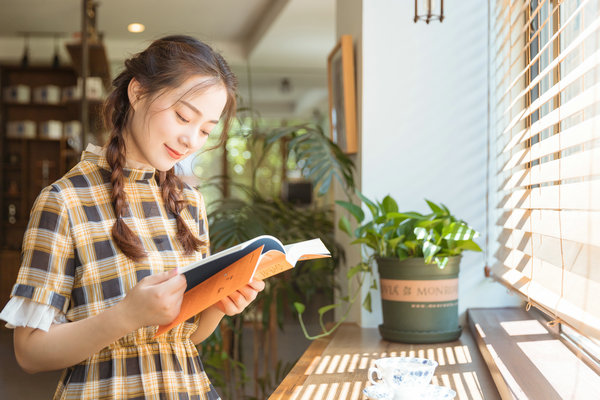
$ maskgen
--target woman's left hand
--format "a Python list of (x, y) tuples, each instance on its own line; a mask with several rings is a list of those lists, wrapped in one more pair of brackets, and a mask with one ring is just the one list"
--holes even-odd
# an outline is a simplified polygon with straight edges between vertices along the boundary
[(254, 280), (239, 290), (230, 295), (216, 304), (216, 307), (222, 312), (229, 316), (232, 316), (240, 313), (257, 297), (258, 293), (265, 288), (265, 283), (260, 280)]

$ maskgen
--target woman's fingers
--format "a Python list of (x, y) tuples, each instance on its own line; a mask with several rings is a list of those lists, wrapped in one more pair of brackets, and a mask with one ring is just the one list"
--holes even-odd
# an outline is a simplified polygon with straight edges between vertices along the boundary
[(243, 296), (245, 300), (249, 303), (253, 301), (256, 297), (258, 293), (259, 292), (249, 285), (246, 285), (246, 286), (238, 290), (237, 294), (238, 293), (242, 296)]
[(237, 307), (230, 297), (226, 297), (220, 301), (217, 305), (220, 310), (227, 315), (232, 316), (239, 313), (239, 311), (237, 311)]
[(184, 292), (187, 286), (185, 276), (177, 274), (177, 270), (174, 269), (169, 271), (155, 274), (142, 279), (133, 289), (128, 292), (124, 300), (125, 309), (132, 319), (139, 321), (140, 326), (158, 325), (171, 322), (179, 313), (181, 306)]
[(232, 293), (216, 304), (217, 308), (222, 312), (230, 316), (232, 316), (240, 313), (257, 297), (258, 293), (264, 289), (265, 285), (263, 281), (256, 280), (251, 282), (240, 289)]
[(250, 286), (255, 290), (259, 292), (263, 290), (265, 288), (265, 284), (264, 281), (260, 280), (252, 280), (248, 285)]
[(176, 275), (177, 275), (177, 270), (175, 269), (171, 269), (173, 270), (166, 271), (159, 273), (150, 275), (144, 278), (141, 282), (144, 282), (144, 284), (149, 285), (154, 285), (162, 283), (172, 278)]
[(164, 289), (168, 293), (177, 293), (181, 292), (185, 290), (187, 286), (187, 282), (185, 276), (181, 274), (182, 275), (176, 275), (172, 277), (168, 280), (162, 283), (164, 285)]

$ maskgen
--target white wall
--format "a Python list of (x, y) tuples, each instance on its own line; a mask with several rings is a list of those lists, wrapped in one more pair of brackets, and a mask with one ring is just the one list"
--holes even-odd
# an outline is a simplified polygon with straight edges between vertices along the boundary
[[(482, 249), (485, 244), (487, 96), (487, 4), (479, 0), (469, 0), (445, 2), (445, 22), (413, 23), (414, 2), (391, 0), (348, 1), (338, 0), (338, 36), (344, 33), (344, 19), (349, 14), (348, 7), (362, 13), (361, 32), (355, 35), (362, 57), (357, 59), (360, 109), (359, 117), (361, 152), (359, 164), (362, 192), (371, 198), (380, 199), (388, 193), (397, 199), (402, 210), (428, 211), (424, 198), (446, 204), (457, 217), (464, 219), (483, 234), (478, 241)], [(461, 315), (466, 308), (515, 305), (520, 301), (500, 285), (484, 277), (484, 253), (466, 252), (463, 257), (459, 282), (459, 307)], [(381, 312), (377, 310), (372, 315), (361, 311), (362, 326), (375, 326), (381, 322)], [(339, 13), (342, 4), (345, 12)]]

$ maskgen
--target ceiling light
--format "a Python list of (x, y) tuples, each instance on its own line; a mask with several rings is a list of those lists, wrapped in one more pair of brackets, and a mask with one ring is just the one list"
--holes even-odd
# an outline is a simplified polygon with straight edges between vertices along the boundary
[(145, 26), (143, 24), (137, 23), (133, 23), (128, 25), (128, 31), (134, 33), (140, 33), (144, 31), (145, 30)]

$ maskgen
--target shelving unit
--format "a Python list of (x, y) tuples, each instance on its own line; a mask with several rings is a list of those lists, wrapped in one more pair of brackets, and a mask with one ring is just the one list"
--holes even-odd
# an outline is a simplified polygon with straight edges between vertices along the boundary
[[(83, 101), (77, 100), (67, 101), (56, 104), (34, 103), (32, 95), (29, 103), (13, 103), (4, 100), (4, 88), (17, 85), (26, 85), (33, 89), (40, 86), (53, 85), (62, 88), (77, 85), (79, 74), (75, 68), (68, 66), (53, 68), (49, 66), (34, 66), (24, 67), (13, 65), (0, 66), (0, 186), (2, 190), (0, 197), (0, 258), (12, 261), (0, 266), (0, 304), (4, 304), (8, 299), (18, 272), (20, 251), (31, 208), (40, 191), (63, 175), (79, 161), (83, 143), (74, 146), (63, 135), (55, 140), (39, 136), (39, 123), (52, 120), (64, 123), (70, 121), (81, 121)], [(101, 114), (102, 100), (94, 99), (86, 99), (88, 141), (101, 144)], [(8, 123), (12, 121), (23, 121), (26, 120), (36, 122), (36, 134), (34, 138), (16, 138), (7, 136)], [(107, 80), (103, 76), (103, 84)]]
[[(77, 85), (80, 77), (100, 77), (105, 91), (109, 90), (111, 80), (109, 64), (102, 38), (97, 32), (95, 24), (96, 4), (88, 0), (82, 0), (82, 23), (80, 39), (68, 44), (67, 49), (71, 57), (72, 66), (57, 67), (39, 66), (0, 65), (0, 187), (2, 191), (0, 195), (0, 308), (7, 302), (19, 268), (22, 240), (28, 221), (32, 205), (42, 189), (58, 179), (80, 160), (81, 152), (89, 142), (103, 144), (101, 113), (103, 99), (87, 99), (88, 90), (98, 86), (87, 86), (91, 82), (83, 78), (78, 99), (54, 104), (29, 102), (23, 103), (13, 103), (5, 100), (4, 89), (9, 86), (24, 85), (30, 88), (51, 85), (61, 88), (61, 101), (63, 88)], [(39, 124), (45, 121), (81, 121), (81, 132), (78, 138), (67, 138), (62, 134), (53, 139), (39, 136)], [(32, 121), (36, 123), (36, 134), (20, 137), (7, 135), (8, 125), (12, 121)]]
[[(7, 124), (11, 121), (29, 120), (36, 122), (36, 131), (40, 123), (51, 120), (64, 122), (80, 119), (74, 107), (69, 107), (65, 104), (14, 103), (6, 102), (3, 96), (0, 108), (1, 121), (0, 128), (0, 148), (2, 171), (0, 175), (0, 185), (3, 189), (0, 201), (0, 226), (2, 230), (0, 237), (0, 247), (13, 250), (20, 249), (22, 238), (27, 222), (29, 211), (41, 189), (60, 177), (75, 161), (75, 154), (68, 150), (65, 139), (47, 139), (38, 137), (29, 139), (7, 137)], [(22, 84), (32, 88), (48, 85), (54, 85), (62, 88), (77, 85), (77, 75), (72, 68), (29, 67), (23, 68), (16, 66), (2, 66), (0, 70), (0, 85), (4, 91), (6, 87)]]

